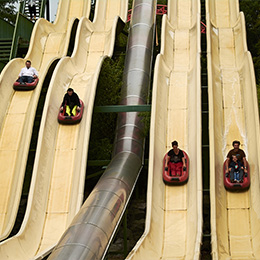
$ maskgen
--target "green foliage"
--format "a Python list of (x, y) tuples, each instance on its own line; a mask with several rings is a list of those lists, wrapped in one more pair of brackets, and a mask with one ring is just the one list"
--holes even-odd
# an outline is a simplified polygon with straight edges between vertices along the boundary
[(260, 107), (260, 85), (257, 85), (257, 90), (258, 104), (259, 109)]
[(124, 63), (124, 57), (125, 56), (121, 55), (117, 58), (119, 59), (113, 60), (108, 58), (104, 61), (98, 83), (98, 89), (95, 102), (96, 102), (96, 105), (109, 105), (116, 104), (119, 102), (120, 96), (120, 92), (122, 84), (122, 79)]
[(244, 12), (246, 24), (247, 39), (247, 43), (249, 51), (251, 52), (254, 64), (256, 81), (257, 87), (258, 98), (259, 108), (260, 106), (260, 36), (259, 38), (260, 32), (260, 1), (254, 0), (255, 1), (249, 0), (240, 0), (240, 10)]
[(128, 10), (131, 9), (132, 9), (133, 4), (133, 0), (129, 0), (128, 3)]
[(100, 139), (96, 142), (91, 144), (94, 144), (90, 147), (89, 154), (89, 159), (99, 160), (109, 160), (111, 157), (111, 152), (113, 148), (113, 146), (110, 139), (105, 137)]
[[(90, 143), (89, 156), (89, 160), (99, 160), (97, 159), (107, 160), (111, 159), (111, 155), (113, 147), (117, 117), (117, 113), (93, 113), (92, 124)], [(98, 83), (96, 97), (95, 101), (95, 105), (99, 106), (106, 105), (114, 105), (119, 103), (120, 97), (120, 92), (122, 84), (123, 71), (124, 67), (124, 56), (122, 53), (117, 59), (113, 60), (108, 58), (104, 61)]]
[(129, 27), (129, 23), (126, 23), (124, 28), (123, 33), (122, 33), (117, 36), (116, 43), (116, 48), (119, 50), (123, 50), (124, 53), (126, 48), (127, 43), (127, 39)]
[(167, 4), (167, 0), (158, 0), (157, 3), (158, 4), (168, 5)]
[(137, 115), (140, 117), (142, 117), (141, 122), (143, 123), (143, 127), (142, 132), (144, 138), (148, 136), (149, 135), (150, 127), (150, 119), (151, 113), (149, 112), (141, 112)]
[(260, 82), (260, 36), (259, 38), (260, 32), (260, 1), (244, 0), (240, 0), (240, 10), (244, 12), (246, 24), (247, 40), (248, 48), (252, 55), (255, 68), (256, 81), (258, 85)]
[(11, 24), (15, 24), (16, 16), (15, 5), (13, 5), (19, 1), (17, 0), (0, 0), (0, 17), (5, 20), (11, 23)]

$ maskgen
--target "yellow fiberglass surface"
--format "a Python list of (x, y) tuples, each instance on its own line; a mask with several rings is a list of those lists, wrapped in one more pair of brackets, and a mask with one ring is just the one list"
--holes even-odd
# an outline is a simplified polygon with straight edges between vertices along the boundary
[[(0, 95), (1, 99), (0, 106), (0, 177), (1, 180), (0, 189), (1, 194), (0, 199), (0, 239), (6, 238), (10, 233), (14, 224), (20, 200), (29, 147), (35, 114), (43, 82), (53, 61), (67, 54), (70, 38), (72, 26), (75, 19), (89, 14), (90, 6), (90, 1), (78, 0), (64, 0), (59, 3), (57, 18), (54, 24), (49, 23), (46, 19), (39, 19), (34, 27), (32, 34), (28, 53), (24, 59), (19, 58), (11, 60), (5, 67), (0, 76)], [(25, 65), (25, 60), (31, 60), (33, 66), (39, 73), (39, 82), (36, 88), (32, 91), (13, 91), (13, 84), (17, 78), (20, 71)]]
[[(200, 81), (200, 2), (195, 0), (177, 0), (168, 2), (168, 15), (163, 17), (162, 29), (161, 52), (156, 58), (152, 103), (149, 166), (147, 201), (147, 211), (145, 231), (143, 235), (126, 259), (132, 260), (157, 259), (169, 260), (178, 259), (199, 259), (202, 230), (202, 180), (201, 157), (201, 104)], [(164, 154), (170, 149), (172, 140), (178, 140), (180, 148), (186, 151), (190, 159), (189, 179), (186, 185), (175, 186), (165, 185), (162, 178)]]
[[(253, 65), (251, 55), (248, 51), (246, 41), (245, 21), (243, 13), (239, 13), (239, 5), (237, 0), (208, 0), (206, 4), (207, 16), (207, 41), (208, 71), (209, 115), (210, 157), (210, 182), (212, 250), (213, 260), (236, 259), (260, 259), (260, 220), (259, 151), (259, 120), (256, 89)], [(250, 165), (251, 185), (248, 191), (236, 192), (226, 191), (223, 184), (223, 177), (222, 166), (228, 152), (232, 147), (232, 140), (239, 140)]]
[[(96, 2), (95, 15), (93, 23), (83, 16), (79, 22), (74, 50), (71, 57), (65, 57), (60, 60), (53, 74), (46, 98), (40, 129), (29, 197), (25, 217), (21, 228), (17, 235), (0, 244), (0, 259), (14, 259), (18, 260), (41, 259), (52, 250), (70, 223), (82, 204), (84, 189), (88, 147), (94, 100), (99, 73), (104, 59), (112, 56), (116, 34), (116, 29), (119, 23), (119, 16), (124, 21), (126, 21), (128, 0), (100, 0)], [(60, 105), (68, 87), (73, 88), (85, 105), (82, 120), (78, 125), (60, 125), (57, 120)]]

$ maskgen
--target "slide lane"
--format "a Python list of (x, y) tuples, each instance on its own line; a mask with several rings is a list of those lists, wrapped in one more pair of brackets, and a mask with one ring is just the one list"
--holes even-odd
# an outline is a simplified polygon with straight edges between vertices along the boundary
[[(163, 16), (161, 53), (157, 57), (155, 67), (152, 104), (149, 168), (147, 203), (147, 211), (145, 232), (126, 259), (199, 259), (202, 230), (202, 180), (201, 157), (201, 104), (200, 81), (200, 2), (193, 0), (175, 0), (168, 2), (168, 16)], [(190, 176), (187, 184), (180, 186), (169, 186), (164, 184), (162, 179), (163, 163), (163, 158), (166, 152), (170, 149), (172, 140), (178, 140), (180, 148), (186, 151), (190, 159)]]
[[(213, 259), (240, 259), (260, 259), (260, 210), (259, 161), (259, 123), (258, 106), (253, 65), (251, 55), (248, 51), (246, 41), (245, 21), (243, 13), (239, 13), (239, 2), (235, 0), (211, 0), (206, 2), (207, 18), (208, 73), (209, 113), (210, 157), (211, 221), (212, 243), (212, 251)], [(232, 147), (232, 140), (240, 140), (242, 148), (245, 152), (250, 165), (251, 185), (248, 191), (238, 193), (226, 191), (223, 184), (222, 166), (228, 152)]]
[[(0, 259), (40, 259), (51, 251), (82, 204), (84, 189), (88, 147), (93, 107), (98, 77), (103, 61), (107, 56), (111, 57), (113, 52), (117, 26), (123, 25), (122, 20), (119, 24), (119, 15), (125, 22), (127, 14), (127, 0), (100, 0), (96, 2), (95, 18), (92, 24), (87, 18), (81, 18), (77, 32), (74, 52), (71, 57), (62, 57), (55, 70), (47, 94), (41, 124), (31, 186), (25, 218), (21, 229), (17, 235), (0, 244)], [(77, 125), (71, 126), (58, 124), (57, 119), (59, 108), (64, 95), (68, 87), (72, 87), (85, 104), (82, 121)]]
[[(4, 68), (0, 76), (0, 95), (1, 99), (0, 106), (0, 177), (1, 181), (0, 186), (0, 191), (2, 195), (0, 197), (0, 240), (6, 238), (10, 233), (15, 221), (19, 205), (28, 153), (31, 137), (35, 114), (43, 82), (53, 61), (67, 54), (73, 24), (76, 18), (89, 15), (90, 7), (90, 1), (78, 0), (61, 0), (59, 4), (56, 21), (53, 25), (44, 19), (39, 19), (34, 27), (28, 52), (24, 59), (19, 58), (11, 60)], [(13, 84), (17, 78), (21, 68), (25, 66), (25, 62), (27, 59), (31, 60), (32, 64), (39, 72), (39, 82), (35, 90), (23, 92), (13, 90)]]

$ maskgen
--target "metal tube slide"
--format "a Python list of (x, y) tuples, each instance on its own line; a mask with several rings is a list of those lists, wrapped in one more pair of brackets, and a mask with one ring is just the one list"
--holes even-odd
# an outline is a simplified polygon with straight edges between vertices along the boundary
[[(211, 216), (212, 250), (213, 259), (260, 259), (260, 221), (259, 216), (260, 212), (259, 159), (259, 120), (256, 89), (253, 65), (251, 56), (248, 51), (246, 41), (245, 22), (243, 13), (239, 13), (239, 0), (208, 0), (206, 4), (207, 20), (207, 42), (208, 48), (207, 52), (208, 66), (209, 120), (210, 152), (210, 178)], [(246, 154), (250, 167), (251, 185), (248, 191), (238, 193), (226, 191), (223, 184), (222, 166), (228, 152), (232, 147), (232, 140), (240, 140), (242, 147)]]
[[(156, 58), (152, 102), (152, 109), (150, 135), (150, 147), (146, 221), (145, 232), (126, 259), (139, 260), (147, 259), (152, 260), (165, 259), (200, 259), (200, 247), (202, 232), (202, 177), (201, 154), (201, 103), (200, 80), (200, 1), (194, 0), (170, 0), (168, 4), (168, 16), (164, 15), (162, 25), (161, 52)], [(164, 155), (170, 149), (172, 140), (177, 140), (181, 149), (186, 151), (190, 159), (190, 168), (188, 184), (179, 186), (170, 186), (164, 184), (162, 176), (164, 166), (163, 161)]]
[[(103, 175), (61, 239), (51, 255), (48, 259), (101, 259), (105, 253), (122, 216), (134, 187), (142, 165), (143, 149), (144, 138), (142, 134), (142, 122), (137, 112), (128, 112), (124, 113), (119, 113), (115, 146), (113, 159)], [(146, 104), (150, 80), (153, 45), (154, 31), (156, 8), (156, 1), (150, 0), (135, 0), (130, 28), (126, 58), (125, 65), (121, 104), (130, 105)]]
[[(52, 250), (82, 204), (85, 180), (89, 134), (90, 134), (92, 114), (97, 82), (102, 63), (107, 55), (111, 57), (113, 52), (119, 15), (125, 20), (127, 16), (127, 1), (99, 0), (96, 5), (96, 12), (93, 24), (85, 17), (81, 18), (78, 28), (74, 51), (71, 58), (67, 57), (62, 58), (55, 69), (48, 91), (43, 112), (31, 185), (26, 213), (21, 229), (17, 235), (0, 244), (0, 259), (14, 259), (18, 260), (41, 259)], [(85, 104), (82, 121), (75, 126), (59, 125), (57, 119), (60, 105), (68, 87), (72, 87)]]
[[(1, 194), (0, 199), (0, 240), (6, 238), (10, 233), (14, 224), (19, 205), (30, 142), (34, 119), (40, 93), (46, 75), (52, 63), (57, 59), (67, 54), (72, 26), (77, 16), (79, 18), (84, 15), (89, 15), (90, 5), (90, 1), (78, 0), (61, 0), (58, 9), (57, 18), (54, 24), (49, 23), (46, 19), (39, 19), (35, 25), (32, 34), (28, 52), (24, 59), (19, 58), (11, 60), (5, 67), (0, 76), (0, 95), (1, 99), (0, 106), (0, 180), (1, 178), (0, 190)], [(39, 82), (35, 90), (31, 91), (14, 91), (12, 87), (22, 67), (24, 67), (27, 59), (31, 60), (32, 64), (39, 72)]]

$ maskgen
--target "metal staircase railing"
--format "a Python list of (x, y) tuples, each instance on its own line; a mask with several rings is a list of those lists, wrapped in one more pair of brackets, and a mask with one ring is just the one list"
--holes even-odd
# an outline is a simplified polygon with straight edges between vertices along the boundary
[[(7, 62), (12, 59), (16, 57), (20, 40), (21, 38), (25, 42), (29, 42), (34, 23), (29, 19), (30, 17), (28, 3), (28, 1), (24, 0), (20, 1), (19, 10), (17, 14), (15, 26), (12, 25), (6, 21), (0, 18), (0, 72)], [(46, 2), (49, 0), (36, 0), (36, 19), (41, 18), (39, 17), (44, 17)]]
[(8, 22), (1, 18), (0, 19), (0, 72), (2, 69), (9, 60), (9, 57), (11, 49), (12, 39), (14, 30), (14, 26)]
[(10, 53), (12, 44), (12, 38), (0, 38), (0, 72), (2, 69), (9, 60)]
[[(27, 11), (28, 7), (27, 1), (22, 1), (20, 2), (19, 11), (17, 15), (17, 16), (15, 28), (12, 42), (12, 46), (10, 54), (10, 59), (16, 57), (18, 48), (19, 40), (19, 38), (24, 39), (29, 41), (33, 27), (34, 23), (29, 19), (28, 18), (26, 14), (26, 9)], [(35, 2), (38, 6), (39, 13), (39, 17), (43, 17), (44, 15), (46, 0), (39, 0)]]
[[(41, 0), (37, 0), (36, 3), (36, 19), (41, 18), (39, 17), (43, 17), (42, 13), (41, 15), (41, 10), (42, 4), (45, 4), (43, 3), (47, 1)], [(26, 2), (24, 9), (24, 15), (26, 15), (28, 19), (30, 19), (30, 15), (28, 3)]]

